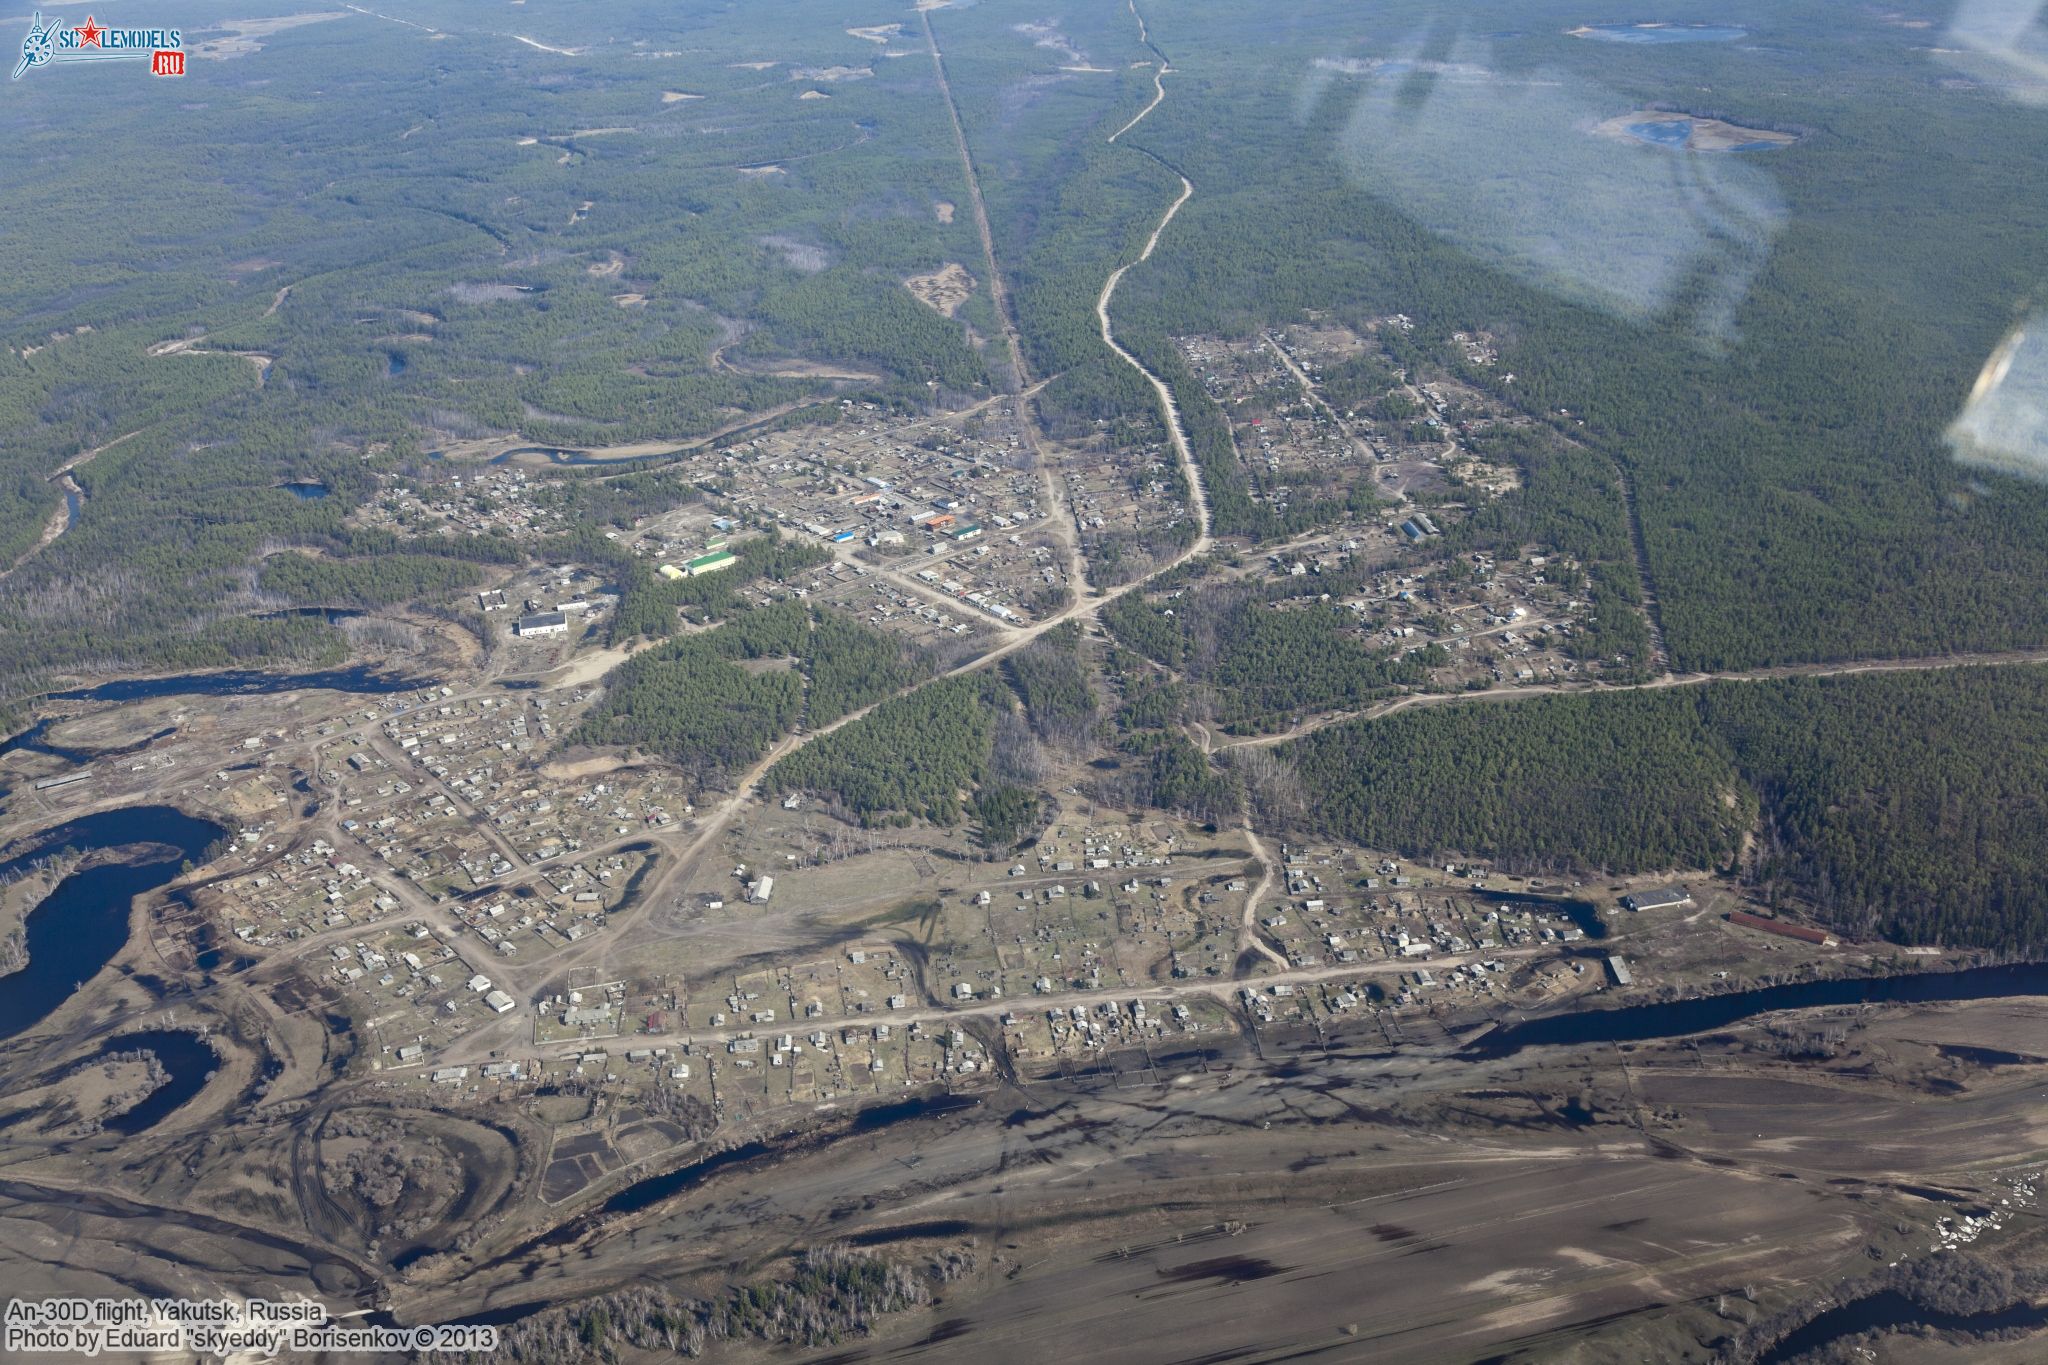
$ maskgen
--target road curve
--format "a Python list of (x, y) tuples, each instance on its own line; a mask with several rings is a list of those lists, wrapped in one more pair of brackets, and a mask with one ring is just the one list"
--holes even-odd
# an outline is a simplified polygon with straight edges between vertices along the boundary
[(1212, 544), (1210, 511), (1206, 491), (1193, 457), (1175, 400), (1168, 386), (1115, 338), (1109, 317), (1109, 307), (1117, 287), (1128, 270), (1150, 258), (1167, 226), (1193, 195), (1193, 184), (1182, 174), (1180, 194), (1168, 208), (1137, 257), (1111, 272), (1095, 304), (1101, 337), (1110, 350), (1142, 376), (1153, 387), (1166, 421), (1169, 436), (1190, 492), (1191, 503), (1196, 515), (1199, 534), (1183, 559), (1206, 552)]
[(1256, 920), (1257, 908), (1269, 892), (1275, 877), (1276, 864), (1247, 818), (1243, 828), (1251, 852), (1261, 865), (1262, 871), (1259, 880), (1250, 890), (1243, 913), (1238, 944), (1240, 957), (1246, 948), (1256, 950), (1284, 974), (1291, 970), (1290, 964), (1258, 933)]

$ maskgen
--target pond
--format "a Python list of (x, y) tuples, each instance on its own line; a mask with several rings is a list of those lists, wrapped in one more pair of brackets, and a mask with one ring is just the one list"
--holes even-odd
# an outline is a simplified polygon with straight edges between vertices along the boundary
[(1598, 123), (1594, 131), (1666, 149), (1698, 153), (1740, 153), (1775, 150), (1797, 143), (1799, 135), (1786, 131), (1744, 126), (1721, 119), (1668, 110), (1643, 109)]
[(636, 1212), (697, 1186), (720, 1170), (754, 1161), (769, 1155), (775, 1150), (769, 1143), (756, 1140), (717, 1153), (672, 1171), (635, 1182), (612, 1196), (599, 1209), (603, 1215)]
[(300, 500), (322, 500), (330, 495), (330, 488), (323, 483), (312, 480), (302, 480), (285, 483), (281, 486)]
[(88, 1066), (116, 1053), (145, 1050), (153, 1054), (169, 1076), (167, 1080), (125, 1113), (106, 1120), (102, 1126), (108, 1131), (129, 1136), (147, 1130), (198, 1094), (220, 1067), (219, 1055), (200, 1036), (186, 1031), (155, 1029), (120, 1035), (109, 1041), (79, 1065)]
[(1692, 130), (1690, 120), (1674, 119), (1670, 120), (1652, 120), (1626, 124), (1626, 132), (1637, 140), (1657, 145), (1679, 148), (1684, 148), (1690, 142)]
[(98, 864), (67, 876), (28, 916), (24, 925), (28, 966), (0, 977), (0, 1039), (12, 1038), (44, 1020), (107, 964), (127, 942), (132, 900), (173, 880), (187, 861), (199, 861), (207, 848), (226, 833), (222, 827), (169, 806), (151, 805), (106, 811), (83, 817), (36, 835), (27, 851), (0, 864), (0, 878), (24, 872), (37, 860), (66, 850), (82, 853), (139, 845), (157, 846), (137, 861)]
[[(778, 1149), (769, 1142), (757, 1140), (712, 1155), (700, 1161), (660, 1175), (645, 1178), (622, 1189), (603, 1204), (598, 1212), (606, 1214), (634, 1212), (693, 1188), (722, 1169), (745, 1164), (774, 1154)], [(860, 1109), (853, 1116), (849, 1129), (855, 1133), (871, 1133), (910, 1120), (940, 1116), (976, 1107), (981, 1102), (976, 1098), (946, 1094), (909, 1099)]]

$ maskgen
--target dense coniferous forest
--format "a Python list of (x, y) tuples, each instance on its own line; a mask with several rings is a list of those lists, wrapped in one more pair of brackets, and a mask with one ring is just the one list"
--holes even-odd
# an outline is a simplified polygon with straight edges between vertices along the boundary
[(1904, 942), (1978, 946), (2035, 956), (2048, 949), (2048, 891), (2040, 872), (2048, 863), (2048, 669), (1998, 666), (1710, 687), (1699, 698), (1704, 721), (1730, 750), (1745, 779), (1761, 798), (1763, 814), (1753, 875), (1766, 887), (1812, 903), (1827, 921), (1854, 935), (1880, 935)]
[(950, 826), (960, 818), (962, 799), (986, 781), (997, 714), (1012, 705), (995, 681), (979, 674), (943, 679), (882, 703), (867, 715), (789, 755), (768, 771), (763, 787), (770, 793), (801, 789), (829, 796), (865, 822), (903, 813)]
[(757, 759), (800, 721), (822, 726), (928, 675), (931, 663), (921, 652), (829, 609), (815, 612), (800, 601), (788, 600), (743, 611), (715, 630), (662, 643), (635, 655), (610, 676), (607, 695), (578, 728), (576, 740), (591, 744), (632, 746), (665, 756), (705, 782), (720, 782)]
[(1049, 801), (1044, 795), (1029, 788), (1007, 783), (992, 783), (979, 790), (969, 804), (969, 812), (974, 822), (974, 838), (989, 857), (999, 857), (1007, 854), (1043, 825)]
[[(1634, 472), (1646, 544), (1674, 663), (1693, 668), (2040, 645), (2048, 634), (2048, 492), (2021, 480), (1958, 468), (1941, 439), (1983, 363), (2048, 275), (2048, 237), (2013, 233), (2048, 162), (2048, 129), (1991, 88), (1960, 80), (1909, 31), (1821, 6), (1734, 4), (1715, 19), (1748, 26), (1753, 42), (1630, 46), (1585, 42), (1564, 32), (1589, 16), (1565, 5), (1464, 9), (1453, 23), (1432, 7), (1401, 3), (1364, 13), (1333, 1), (1294, 7), (1284, 27), (1267, 14), (1207, 3), (1158, 30), (1177, 67), (1205, 81), (1204, 98), (1169, 99), (1131, 138), (1181, 168), (1199, 187), (1162, 250), (1128, 277), (1118, 310), (1149, 361), (1170, 374), (1172, 334), (1239, 334), (1314, 307), (1351, 320), (1405, 311), (1420, 338), (1481, 329), (1501, 339), (1500, 363), (1469, 375)], [(1710, 84), (1717, 107), (1764, 126), (1805, 130), (1800, 143), (1767, 156), (1690, 157), (1679, 167), (1729, 212), (1712, 231), (1690, 222), (1657, 150), (1598, 140), (1575, 126), (1592, 111), (1622, 111)], [(1494, 73), (1374, 78), (1370, 58), (1413, 57)], [(1337, 25), (1358, 60), (1334, 60)]]
[(795, 723), (801, 712), (804, 682), (794, 669), (747, 670), (729, 659), (703, 638), (690, 638), (666, 644), (637, 657), (618, 670), (610, 697), (579, 726), (579, 736), (588, 743), (628, 745), (661, 754), (704, 782), (715, 782), (758, 758)]
[[(1323, 317), (1359, 328), (1400, 311), (1392, 362), (1459, 375), (1541, 424), (1475, 436), (1477, 454), (1517, 468), (1520, 489), (1448, 523), (1429, 555), (1545, 544), (1583, 564), (1590, 610), (1568, 647), (1615, 679), (1652, 671), (1651, 601), (1678, 670), (2048, 646), (2048, 488), (1955, 462), (1942, 437), (1991, 351), (2042, 297), (2048, 238), (2035, 230), (2048, 125), (1921, 32), (1817, 3), (1724, 5), (1744, 43), (1611, 45), (1568, 36), (1588, 15), (1572, 4), (1290, 1), (1279, 8), (1190, 0), (1156, 16), (1148, 49), (1128, 9), (1108, 4), (1045, 16), (991, 3), (934, 12), (1038, 397), (1048, 434), (1156, 450), (1166, 437), (1151, 389), (1101, 343), (1093, 305), (1110, 271), (1134, 259), (1187, 175), (1195, 193), (1112, 301), (1117, 333), (1176, 393), (1219, 534), (1261, 542), (1379, 510), (1365, 480), (1281, 505), (1252, 487), (1177, 342)], [(437, 39), (358, 11), (277, 32), (235, 62), (195, 62), (167, 140), (160, 84), (24, 83), (0, 199), (22, 224), (0, 307), (0, 730), (35, 692), (63, 675), (339, 659), (340, 634), (279, 604), (376, 608), (446, 598), (527, 552), (494, 538), (413, 540), (355, 530), (350, 514), (383, 485), (471, 442), (592, 446), (704, 436), (739, 421), (825, 421), (849, 393), (908, 412), (985, 397), (1010, 379), (986, 280), (951, 319), (912, 300), (901, 281), (950, 261), (987, 273), (931, 63), (883, 56), (823, 0), (716, 14), (620, 0), (617, 22), (689, 54), (693, 100), (666, 101), (674, 77), (599, 49), (538, 53), (443, 0), (423, 0)], [(1550, 867), (1722, 863), (1754, 828), (1746, 872), (1852, 931), (2037, 946), (2030, 670), (1579, 698), (1518, 708), (1418, 708), (1374, 727), (1338, 726), (1288, 749), (1332, 827), (1418, 849), (1465, 849)], [(701, 495), (657, 469), (554, 477), (546, 498), (573, 528), (533, 554), (597, 568), (622, 595), (607, 643), (659, 641), (619, 674), (585, 737), (675, 753), (715, 780), (799, 724), (826, 725), (928, 672), (925, 660), (843, 617), (757, 602), (763, 581), (797, 581), (828, 552), (771, 536), (743, 542), (736, 570), (673, 583), (601, 532)], [(1422, 683), (1421, 661), (1376, 649), (1342, 609), (1258, 589), (1202, 587), (1170, 574), (1102, 613), (1113, 640), (1175, 676), (1123, 667), (1109, 735), (1136, 796), (1209, 820), (1235, 809), (1237, 781), (1172, 732), (1188, 721), (1254, 734)], [(995, 842), (1027, 826), (1026, 782), (991, 759), (1011, 731), (1077, 744), (1097, 711), (1079, 650), (1056, 634), (1007, 661), (1006, 682), (953, 680), (888, 703), (775, 770), (870, 817), (972, 815)], [(1592, 136), (1597, 120), (1706, 87), (1727, 117), (1799, 135), (1773, 152), (1698, 156)], [(1376, 357), (1329, 368), (1325, 396), (1400, 423)], [(1104, 583), (1194, 535), (1186, 520), (1158, 543), (1090, 542)], [(75, 524), (39, 551), (68, 467), (84, 493)], [(1110, 144), (1148, 100), (1162, 51), (1171, 98)], [(1492, 366), (1445, 345), (1454, 330), (1493, 338)], [(803, 378), (801, 360), (871, 373), (863, 382)], [(804, 102), (805, 69), (851, 72)], [(224, 0), (194, 0), (192, 26), (231, 14)], [(135, 212), (133, 165), (151, 168), (150, 204)], [(251, 126), (293, 155), (250, 155)]]
[[(344, 517), (385, 476), (449, 442), (496, 435), (567, 447), (684, 438), (844, 389), (768, 373), (793, 358), (874, 372), (873, 398), (916, 408), (988, 393), (988, 376), (964, 329), (994, 330), (979, 299), (956, 322), (916, 303), (899, 281), (975, 252), (972, 224), (942, 221), (933, 205), (964, 198), (929, 65), (885, 62), (823, 0), (798, 0), (762, 23), (624, 0), (609, 18), (691, 51), (692, 102), (664, 103), (671, 71), (532, 48), (480, 25), (474, 12), (430, 0), (415, 17), (439, 30), (435, 46), (404, 25), (349, 11), (263, 37), (260, 49), (232, 62), (197, 61), (184, 82), (23, 82), (5, 196), (11, 221), (39, 225), (20, 241), (0, 302), (0, 570), (28, 551), (63, 497), (51, 475), (70, 460), (87, 495), (77, 525), (8, 576), (0, 596), (0, 715), (57, 669), (180, 668), (333, 657), (342, 642), (317, 622), (247, 620), (271, 595), (386, 604), (411, 580), (428, 590), (468, 578), (449, 566), (321, 569), (266, 564), (267, 584), (251, 579), (259, 553), (282, 544), (334, 548)], [(603, 482), (564, 480), (563, 505), (580, 524), (599, 525), (646, 510), (662, 480), (635, 474)], [(738, 67), (767, 48), (785, 60), (873, 73), (835, 86), (829, 104), (799, 102), (800, 85)], [(317, 479), (332, 495), (313, 503), (276, 489), (288, 479)], [(234, 12), (218, 0), (195, 0), (187, 30)], [(162, 136), (167, 84), (183, 88), (175, 138)], [(251, 154), (252, 127), (293, 155)], [(626, 630), (666, 629), (660, 602)], [(136, 212), (137, 166), (147, 167), (148, 208)]]
[(411, 554), (386, 554), (350, 560), (317, 560), (287, 553), (267, 559), (257, 581), (263, 591), (281, 594), (297, 603), (359, 607), (389, 606), (427, 594), (468, 587), (478, 581), (478, 571), (473, 564), (434, 556)]
[(1808, 904), (1844, 933), (2036, 954), (2048, 946), (2048, 895), (2037, 872), (2048, 856), (2041, 792), (2048, 791), (2048, 668), (2009, 666), (1880, 673), (1418, 708), (1382, 719), (1336, 725), (1284, 747), (1296, 782), (1279, 817), (1416, 857), (1469, 853), (1535, 870), (1624, 872), (1728, 865), (1754, 831), (1743, 874), (1763, 888)]
[(842, 614), (824, 609), (813, 614), (813, 627), (805, 662), (809, 683), (807, 723), (820, 727), (873, 703), (929, 675), (933, 666), (926, 654), (897, 637), (869, 627)]
[(1216, 769), (1198, 747), (1176, 731), (1138, 733), (1125, 742), (1125, 751), (1135, 757), (1134, 771), (1138, 780), (1121, 793), (1123, 799), (1137, 806), (1157, 807), (1215, 827), (1235, 818), (1243, 806), (1240, 785), (1232, 773)]
[(1048, 633), (1004, 662), (1005, 669), (1022, 702), (1031, 727), (1040, 738), (1076, 745), (1084, 738), (1095, 716), (1096, 700), (1086, 663), (1079, 653), (1080, 631), (1071, 622)]
[(1730, 759), (1691, 708), (1692, 698), (1652, 691), (1593, 696), (1544, 698), (1502, 705), (1480, 703), (1419, 708), (1377, 720), (1336, 725), (1286, 746), (1310, 819), (1369, 847), (1428, 857), (1461, 852), (1498, 859), (1505, 865), (1542, 871), (1715, 867), (1729, 862), (1753, 816)]
[(1324, 602), (1275, 605), (1270, 599), (1287, 588), (1235, 585), (1153, 596), (1133, 593), (1111, 605), (1103, 614), (1104, 624), (1123, 645), (1179, 672), (1192, 686), (1209, 716), (1235, 734), (1282, 729), (1305, 713), (1354, 707), (1426, 678), (1419, 664), (1363, 642), (1351, 612)]
[[(1063, 33), (1109, 75), (1044, 74), (1052, 57), (997, 6), (938, 15), (1035, 372), (1061, 376), (1039, 403), (1054, 426), (1106, 419), (1158, 431), (1149, 394), (1094, 336), (1092, 295), (1112, 265), (1133, 255), (1184, 171), (1198, 193), (1115, 301), (1120, 327), (1179, 391), (1222, 530), (1265, 536), (1310, 524), (1333, 509), (1249, 502), (1213, 408), (1179, 368), (1171, 335), (1247, 330), (1318, 307), (1352, 319), (1400, 308), (1430, 337), (1477, 326), (1500, 336), (1513, 400), (1535, 413), (1569, 409), (1575, 435), (1634, 473), (1674, 662), (1691, 667), (2038, 643), (2048, 628), (2042, 494), (2017, 481), (1955, 470), (1938, 438), (1979, 366), (2048, 268), (2040, 238), (2010, 235), (2043, 159), (2042, 133), (1990, 93), (1936, 80), (1943, 65), (1906, 31), (1803, 7), (1737, 5), (1759, 44), (1615, 47), (1564, 36), (1584, 16), (1565, 7), (1472, 14), (1431, 38), (1437, 54), (1613, 109), (1707, 81), (1729, 113), (1807, 133), (1783, 153), (1698, 163), (1702, 176), (1754, 200), (1755, 243), (1710, 318), (1680, 289), (1623, 298), (1597, 274), (1603, 260), (1682, 264), (1685, 234), (1606, 243), (1590, 231), (1550, 270), (1442, 220), (1437, 207), (1480, 170), (1554, 196), (1559, 223), (1584, 223), (1552, 156), (1597, 178), (1664, 153), (1623, 146), (1580, 154), (1572, 127), (1502, 127), (1454, 81), (1413, 80), (1412, 176), (1374, 174), (1403, 139), (1360, 137), (1381, 118), (1386, 84), (1328, 57), (1330, 34), (1374, 56), (1402, 56), (1435, 21), (1403, 4), (1365, 16), (1328, 0), (1303, 0), (1276, 26), (1219, 3), (1196, 4), (1157, 26), (1181, 78), (1177, 95), (1115, 146), (1104, 140), (1150, 97), (1134, 24), (1114, 7), (1062, 16)], [(297, 161), (237, 158), (220, 193), (160, 192), (149, 217), (184, 228), (173, 247), (106, 213), (122, 140), (146, 136), (151, 105), (45, 82), (20, 149), (61, 155), (55, 131), (92, 109), (101, 154), (68, 179), (34, 178), (43, 220), (95, 222), (78, 255), (30, 247), (9, 302), (18, 324), (0, 369), (0, 548), (25, 548), (59, 499), (44, 476), (68, 457), (140, 431), (79, 473), (93, 488), (81, 526), (15, 577), (29, 607), (7, 673), (189, 650), (167, 627), (218, 612), (226, 573), (306, 513), (246, 496), (291, 471), (422, 449), (422, 424), (460, 435), (490, 428), (568, 444), (689, 435), (729, 414), (817, 396), (799, 382), (709, 368), (705, 356), (738, 328), (737, 360), (803, 356), (877, 368), (883, 393), (977, 392), (980, 361), (953, 324), (912, 303), (891, 276), (977, 255), (971, 227), (929, 211), (962, 191), (928, 70), (900, 61), (808, 108), (716, 59), (703, 64), (705, 102), (666, 107), (634, 135), (575, 138), (556, 129), (618, 122), (595, 89), (565, 85), (542, 127), (499, 96), (533, 54), (450, 22), (475, 135), (433, 143), (439, 176), (381, 175), (426, 152), (381, 149), (417, 122), (408, 74), (423, 55), (399, 26), (339, 20), (272, 36), (258, 61), (204, 70), (211, 105), (168, 154), (207, 158), (265, 86), (349, 58), (352, 70), (389, 75), (367, 107), (393, 137), (327, 138), (328, 121), (358, 114), (323, 101), (295, 107), (295, 144), (319, 148), (327, 197), (296, 197)], [(50, 629), (111, 565), (105, 548), (164, 543), (176, 562), (152, 565), (119, 630)], [(647, 7), (644, 15), (738, 61), (767, 35)], [(781, 16), (776, 38), (815, 29), (821, 59), (876, 60), (815, 6)], [(1523, 498), (1550, 518), (1586, 515), (1606, 474), (1593, 469)], [(111, 281), (72, 305), (55, 305), (40, 284), (61, 267)], [(720, 101), (733, 134), (679, 162), (682, 137)], [(1602, 595), (1632, 599), (1623, 556), (1603, 555)], [(150, 357), (151, 346), (202, 329), (194, 354)], [(166, 510), (150, 525), (119, 525), (122, 503)], [(962, 316), (984, 336), (993, 324), (979, 295)], [(191, 476), (208, 463), (236, 471), (229, 487)], [(649, 165), (678, 190), (649, 199)], [(260, 375), (231, 349), (275, 358)], [(1910, 160), (1915, 176), (1868, 174)]]

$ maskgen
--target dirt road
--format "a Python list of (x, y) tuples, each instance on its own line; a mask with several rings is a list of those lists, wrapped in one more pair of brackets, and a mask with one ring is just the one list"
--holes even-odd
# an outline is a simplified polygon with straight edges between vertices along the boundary
[(1065, 552), (1069, 579), (1077, 598), (1088, 592), (1088, 579), (1075, 520), (1067, 510), (1063, 492), (1040, 445), (1037, 425), (1029, 405), (1039, 386), (1032, 385), (997, 255), (981, 187), (928, 9), (920, 8), (919, 15), (933, 64), (936, 81), (945, 104), (968, 191), (970, 209), (982, 250), (990, 287), (990, 298), (1010, 361), (1013, 389), (1018, 394), (1018, 422), (1053, 518), (1054, 531)]
[(1226, 739), (1214, 743), (1214, 751), (1253, 747), (1271, 747), (1349, 721), (1381, 718), (1413, 707), (1506, 702), (1553, 695), (1585, 695), (1696, 686), (1718, 682), (1758, 682), (1803, 677), (1832, 677), (1878, 672), (1913, 671), (2048, 663), (2048, 649), (1791, 665), (1745, 670), (1665, 674), (1641, 683), (1536, 683), (1467, 692), (1405, 694), (1359, 710), (1327, 713), (1307, 719), (1286, 730), (1271, 734)]

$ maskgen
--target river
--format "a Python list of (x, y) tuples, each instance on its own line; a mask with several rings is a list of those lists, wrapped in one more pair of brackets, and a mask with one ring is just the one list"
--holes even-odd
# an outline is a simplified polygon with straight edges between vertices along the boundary
[(415, 690), (433, 685), (431, 680), (398, 676), (360, 666), (295, 674), (285, 674), (251, 670), (227, 670), (152, 678), (125, 679), (48, 694), (50, 699), (123, 702), (178, 695), (258, 695), (297, 690), (322, 689), (355, 693), (385, 694)]
[(1919, 1326), (1974, 1335), (2013, 1329), (2037, 1330), (2048, 1326), (2048, 1308), (2019, 1303), (2000, 1310), (1971, 1314), (1950, 1313), (1924, 1308), (1899, 1291), (1886, 1290), (1828, 1310), (1785, 1337), (1757, 1359), (1756, 1365), (1780, 1365), (1840, 1340), (1869, 1331), (1888, 1331)]
[(1477, 1058), (1500, 1058), (1533, 1046), (1569, 1046), (1673, 1038), (1706, 1032), (1773, 1011), (1870, 1003), (1950, 1002), (2007, 997), (2048, 995), (2048, 964), (2018, 964), (1872, 978), (1841, 978), (1783, 985), (1663, 1003), (1588, 1010), (1538, 1017), (1497, 1029), (1467, 1046), (1466, 1053)]
[(0, 755), (19, 750), (44, 754), (80, 765), (106, 758), (123, 756), (137, 752), (162, 739), (176, 733), (176, 727), (166, 727), (139, 741), (113, 749), (93, 750), (57, 745), (46, 742), (43, 737), (52, 726), (69, 717), (48, 717), (12, 737), (0, 742)]

